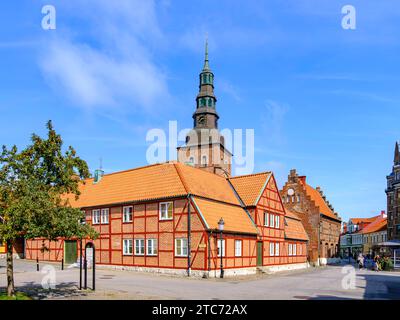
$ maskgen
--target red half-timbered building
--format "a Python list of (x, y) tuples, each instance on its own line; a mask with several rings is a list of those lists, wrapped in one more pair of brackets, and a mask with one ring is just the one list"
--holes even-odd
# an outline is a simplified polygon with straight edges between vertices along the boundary
[[(98, 181), (89, 178), (81, 187), (81, 195), (79, 199), (69, 198), (70, 204), (85, 211), (87, 223), (91, 224), (99, 234), (99, 238), (93, 241), (96, 248), (96, 260), (98, 264), (134, 270), (198, 274), (201, 275), (218, 276), (220, 271), (220, 254), (222, 250), (224, 271), (226, 275), (255, 273), (257, 270), (279, 268), (293, 264), (304, 267), (307, 238), (302, 233), (289, 240), (284, 234), (290, 232), (298, 221), (285, 215), (274, 177), (272, 173), (265, 173), (228, 179), (181, 163), (164, 163), (105, 175)], [(73, 262), (79, 256), (79, 241), (73, 240), (44, 241), (40, 239), (26, 241), (26, 258), (32, 259)], [(217, 224), (221, 218), (225, 221), (225, 226), (222, 237)], [(288, 251), (289, 243), (297, 249)], [(287, 219), (295, 221), (287, 225)]]

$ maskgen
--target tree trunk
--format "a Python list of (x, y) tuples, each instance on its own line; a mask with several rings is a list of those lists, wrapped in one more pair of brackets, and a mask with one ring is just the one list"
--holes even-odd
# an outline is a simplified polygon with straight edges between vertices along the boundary
[(10, 297), (15, 295), (14, 281), (13, 268), (13, 249), (12, 242), (11, 240), (7, 240), (6, 245), (7, 243), (7, 295)]

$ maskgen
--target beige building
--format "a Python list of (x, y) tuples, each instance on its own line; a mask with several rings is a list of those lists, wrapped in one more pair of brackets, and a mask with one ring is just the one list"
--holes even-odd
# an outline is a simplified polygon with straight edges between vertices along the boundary
[(363, 254), (369, 254), (374, 255), (374, 248), (380, 244), (387, 241), (387, 216), (384, 211), (374, 220), (374, 221), (367, 225), (364, 229), (360, 231), (363, 237)]

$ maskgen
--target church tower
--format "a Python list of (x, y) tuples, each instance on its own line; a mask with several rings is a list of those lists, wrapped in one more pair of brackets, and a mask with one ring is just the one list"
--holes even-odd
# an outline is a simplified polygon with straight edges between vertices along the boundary
[(199, 92), (196, 98), (196, 109), (193, 115), (194, 124), (192, 129), (188, 134), (186, 138), (186, 144), (178, 148), (178, 161), (199, 168), (227, 177), (231, 175), (232, 154), (224, 147), (224, 137), (219, 133), (218, 126), (219, 115), (216, 110), (216, 104), (217, 100), (214, 93), (214, 75), (209, 66), (208, 45), (208, 41), (206, 41), (204, 66), (199, 76)]
[(397, 141), (395, 145), (393, 166), (391, 174), (387, 176), (387, 187), (386, 191), (387, 197), (387, 204), (388, 226), (388, 240), (400, 240), (400, 154), (399, 145)]

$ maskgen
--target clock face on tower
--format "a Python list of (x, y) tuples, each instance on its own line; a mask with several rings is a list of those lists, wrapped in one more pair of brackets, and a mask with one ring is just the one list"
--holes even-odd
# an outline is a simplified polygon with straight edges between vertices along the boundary
[(288, 189), (287, 193), (289, 196), (293, 196), (295, 192), (294, 191), (291, 187), (290, 189)]
[(198, 118), (198, 122), (197, 120), (198, 125), (203, 126), (205, 126), (207, 122), (206, 116), (204, 115), (200, 115)]

